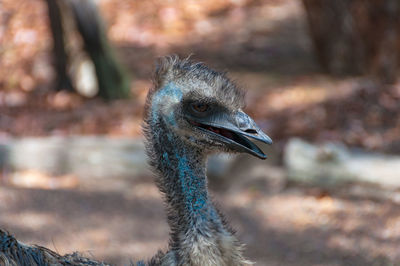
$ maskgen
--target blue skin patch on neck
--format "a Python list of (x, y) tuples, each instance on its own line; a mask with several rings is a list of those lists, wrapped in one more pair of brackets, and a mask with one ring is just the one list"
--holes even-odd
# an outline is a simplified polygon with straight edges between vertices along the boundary
[[(218, 215), (215, 210), (210, 204), (208, 199), (205, 174), (202, 174), (194, 169), (194, 166), (188, 158), (191, 158), (190, 153), (183, 149), (182, 146), (178, 147), (177, 146), (172, 132), (164, 132), (164, 136), (168, 138), (163, 140), (171, 143), (167, 146), (172, 147), (172, 150), (165, 151), (162, 153), (161, 162), (165, 167), (172, 167), (175, 172), (175, 176), (178, 180), (180, 189), (183, 196), (185, 209), (189, 212), (191, 217), (195, 217), (199, 218), (203, 221), (211, 219), (214, 220), (218, 220)], [(170, 82), (158, 91), (157, 91), (153, 97), (152, 102), (151, 122), (155, 125), (162, 119), (167, 124), (172, 126), (176, 125), (175, 117), (173, 111), (163, 115), (160, 110), (164, 104), (169, 102), (171, 104), (180, 102), (183, 96), (181, 89), (177, 87), (174, 83)], [(191, 140), (194, 141), (193, 137)]]
[(169, 157), (168, 158), (168, 154), (169, 153), (165, 152), (163, 154), (163, 161), (168, 164), (170, 164)]
[(190, 164), (187, 159), (186, 155), (180, 156), (177, 154), (176, 156), (178, 160), (178, 174), (180, 181), (182, 191), (185, 197), (185, 204), (188, 209), (193, 212), (197, 212), (202, 209), (205, 205), (207, 201), (207, 194), (205, 181), (205, 176), (199, 176), (195, 174)]

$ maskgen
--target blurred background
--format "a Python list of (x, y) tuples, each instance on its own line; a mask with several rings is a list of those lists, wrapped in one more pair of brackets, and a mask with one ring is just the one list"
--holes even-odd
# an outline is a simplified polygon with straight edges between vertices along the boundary
[(246, 90), (246, 110), (275, 142), (271, 147), (264, 147), (270, 157), (266, 162), (244, 156), (218, 156), (211, 159), (209, 167), (210, 187), (214, 197), (247, 248), (246, 256), (258, 265), (400, 265), (400, 85), (398, 77), (400, 62), (400, 3), (396, 0), (342, 0), (334, 1), (312, 0), (150, 0), (146, 1), (110, 0), (1, 0), (0, 8), (0, 228), (8, 230), (23, 242), (42, 245), (63, 254), (78, 250), (85, 255), (122, 266), (138, 258), (150, 258), (160, 248), (167, 249), (168, 231), (162, 201), (146, 163), (140, 125), (146, 93), (151, 86), (152, 68), (157, 57), (173, 53), (199, 61), (225, 72)]

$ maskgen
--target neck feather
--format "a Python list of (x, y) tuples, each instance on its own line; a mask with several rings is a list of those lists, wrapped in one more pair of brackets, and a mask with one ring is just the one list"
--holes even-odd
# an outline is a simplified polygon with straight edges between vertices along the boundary
[(222, 228), (222, 223), (209, 198), (207, 187), (206, 168), (206, 159), (202, 152), (193, 146), (190, 146), (178, 137), (169, 132), (164, 132), (163, 127), (158, 127), (158, 133), (153, 140), (153, 148), (152, 163), (159, 173), (157, 183), (161, 191), (165, 194), (165, 198), (168, 206), (168, 217), (171, 228), (180, 227), (180, 230), (185, 228), (189, 234), (195, 228), (199, 230), (210, 230), (210, 227), (218, 227)]
[(152, 134), (147, 144), (152, 166), (157, 170), (158, 174), (156, 181), (160, 191), (164, 194), (167, 205), (168, 222), (171, 230), (170, 235), (170, 249), (162, 260), (162, 265), (219, 265), (223, 266), (234, 265), (246, 265), (250, 262), (242, 257), (242, 246), (226, 226), (210, 200), (207, 189), (206, 166), (206, 156), (200, 151), (166, 130), (165, 125), (160, 121), (157, 125), (157, 134)]
[(148, 127), (146, 132), (147, 142), (147, 150), (151, 164), (158, 173), (156, 181), (160, 190), (164, 195), (167, 207), (168, 222), (171, 230), (170, 235), (170, 249), (162, 259), (162, 265), (210, 265), (210, 261), (214, 265), (242, 265), (248, 263), (242, 256), (242, 246), (225, 225), (209, 198), (207, 187), (206, 168), (206, 155), (202, 151), (173, 133), (168, 126), (177, 125), (173, 113), (166, 117), (160, 117), (158, 113), (166, 95), (168, 95), (169, 100), (178, 100), (182, 97), (179, 89), (173, 85), (168, 85), (153, 97), (146, 122)]

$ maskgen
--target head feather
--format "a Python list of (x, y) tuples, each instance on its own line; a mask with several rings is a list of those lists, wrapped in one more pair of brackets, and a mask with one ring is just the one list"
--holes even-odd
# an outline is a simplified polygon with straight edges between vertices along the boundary
[(155, 70), (153, 76), (153, 85), (148, 94), (145, 111), (147, 113), (153, 94), (168, 83), (173, 82), (185, 87), (200, 88), (206, 88), (212, 91), (218, 101), (232, 107), (241, 108), (244, 104), (244, 92), (228, 78), (225, 72), (219, 72), (211, 69), (203, 63), (190, 60), (190, 58), (181, 59), (175, 55), (168, 56), (162, 57), (157, 60)]

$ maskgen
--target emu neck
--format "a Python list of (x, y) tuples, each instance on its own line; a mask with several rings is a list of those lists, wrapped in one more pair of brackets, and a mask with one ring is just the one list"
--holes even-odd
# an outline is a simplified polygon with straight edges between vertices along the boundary
[[(167, 207), (168, 222), (171, 230), (170, 235), (170, 249), (164, 257), (162, 265), (210, 265), (210, 261), (214, 265), (242, 265), (245, 261), (241, 254), (241, 246), (229, 230), (225, 228), (224, 224), (209, 198), (207, 189), (206, 166), (206, 156), (203, 151), (188, 140), (183, 140), (179, 130), (172, 110), (166, 111), (164, 104), (167, 100), (170, 104), (180, 102), (182, 98), (182, 90), (170, 83), (154, 94), (151, 103), (150, 112), (146, 122), (149, 127), (146, 135), (147, 139), (147, 150), (149, 154), (151, 165), (158, 171), (157, 184), (160, 190), (165, 196)], [(162, 117), (160, 113), (169, 114)]]
[(177, 126), (173, 112), (164, 112), (169, 115), (163, 116), (159, 115), (164, 103), (169, 102), (170, 104), (180, 102), (182, 98), (182, 90), (171, 82), (155, 93), (152, 99), (150, 118), (148, 122), (152, 133), (150, 142), (152, 153), (152, 163), (160, 173), (158, 184), (161, 191), (165, 193), (166, 199), (169, 209), (169, 222), (171, 227), (176, 226), (187, 226), (188, 229), (200, 226), (203, 228), (210, 222), (219, 223), (219, 218), (211, 203), (208, 198), (207, 185), (207, 181), (205, 173), (206, 169), (206, 157), (201, 150), (197, 149), (194, 145), (182, 139), (172, 128), (176, 128)]
[[(187, 234), (194, 229), (207, 230), (214, 224), (220, 224), (220, 220), (208, 196), (207, 186), (206, 169), (206, 158), (201, 152), (178, 137), (169, 132), (160, 133), (155, 146), (156, 152), (159, 156), (156, 161), (156, 167), (162, 176), (159, 177), (158, 184), (161, 191), (165, 193), (166, 200), (169, 208), (169, 223), (171, 227), (179, 226), (188, 230)], [(158, 128), (159, 132), (163, 127)]]
[(163, 125), (159, 122), (157, 132), (150, 143), (152, 152), (152, 164), (159, 173), (157, 183), (160, 190), (164, 193), (167, 206), (168, 221), (170, 228), (170, 249), (163, 259), (162, 265), (219, 265), (223, 266), (234, 265), (242, 265), (246, 263), (242, 256), (242, 248), (239, 242), (225, 226), (208, 196), (207, 185), (205, 156), (193, 146), (186, 143), (178, 137), (166, 131)]

